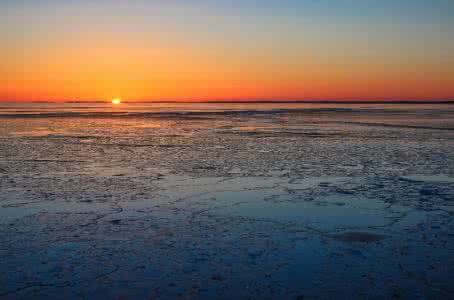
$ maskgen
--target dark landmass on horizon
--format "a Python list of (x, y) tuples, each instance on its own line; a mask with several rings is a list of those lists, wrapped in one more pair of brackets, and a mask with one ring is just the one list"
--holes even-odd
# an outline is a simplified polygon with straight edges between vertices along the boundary
[[(203, 101), (193, 100), (195, 101), (163, 100), (136, 101), (130, 100), (122, 100), (122, 103), (144, 103), (148, 104), (157, 103), (190, 103), (229, 104), (255, 104), (259, 103), (268, 104), (266, 103), (275, 104), (293, 104), (291, 103), (300, 104), (375, 104), (454, 104), (454, 100), (385, 100), (381, 101), (377, 100), (373, 100), (369, 101), (365, 100), (325, 100), (211, 100)], [(44, 100), (28, 101), (12, 101), (6, 100), (0, 102), (9, 103), (110, 103), (112, 102), (107, 100), (81, 101), (48, 101)]]

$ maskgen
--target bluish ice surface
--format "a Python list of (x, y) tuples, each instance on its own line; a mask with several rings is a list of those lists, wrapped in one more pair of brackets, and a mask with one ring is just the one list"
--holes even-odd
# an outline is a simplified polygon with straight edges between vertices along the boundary
[(454, 107), (449, 105), (345, 105), (341, 107), (331, 105), (217, 105), (123, 106), (120, 110), (101, 105), (33, 105), (29, 107), (9, 105), (0, 109), (0, 299), (94, 299), (98, 298), (173, 299), (310, 299), (394, 298), (421, 299), (453, 298), (454, 292)]

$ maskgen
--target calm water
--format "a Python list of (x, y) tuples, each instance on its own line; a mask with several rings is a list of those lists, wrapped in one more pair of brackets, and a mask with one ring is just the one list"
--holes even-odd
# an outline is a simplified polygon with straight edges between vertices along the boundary
[(121, 297), (143, 299), (261, 299), (448, 298), (453, 297), (454, 248), (454, 105), (214, 104), (58, 104), (48, 103), (13, 104), (1, 103), (0, 111), (0, 298), (12, 299)]
[(290, 110), (319, 109), (356, 109), (402, 111), (441, 111), (454, 113), (454, 104), (366, 104), (362, 103), (358, 104), (347, 104), (341, 103), (337, 104), (305, 103), (205, 103), (127, 103), (125, 102), (120, 105), (113, 105), (110, 103), (40, 103), (36, 102), (24, 103), (0, 102), (0, 114), (26, 114), (49, 113), (74, 112), (81, 113), (104, 112), (128, 113), (141, 112), (191, 112), (238, 111), (253, 110), (251, 111)]

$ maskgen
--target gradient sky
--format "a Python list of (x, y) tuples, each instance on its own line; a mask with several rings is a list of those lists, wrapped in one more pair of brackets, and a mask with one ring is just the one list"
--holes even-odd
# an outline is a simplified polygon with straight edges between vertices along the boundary
[(19, 101), (36, 100), (107, 100), (117, 96), (125, 100), (369, 100), (454, 100), (454, 0), (245, 0), (239, 1), (169, 0), (165, 1), (121, 0), (0, 0), (0, 100)]

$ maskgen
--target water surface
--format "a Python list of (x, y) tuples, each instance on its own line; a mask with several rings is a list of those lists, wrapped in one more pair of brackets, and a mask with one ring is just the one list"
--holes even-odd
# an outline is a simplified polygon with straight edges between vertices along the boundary
[(121, 297), (144, 299), (228, 299), (367, 298), (448, 298), (453, 296), (454, 248), (454, 105), (306, 104), (130, 104), (35, 103), (15, 104), (1, 103), (0, 111), (0, 297), (7, 299), (38, 298), (69, 298)]

